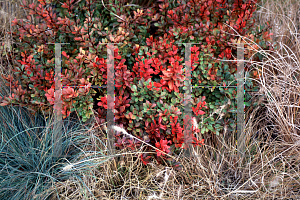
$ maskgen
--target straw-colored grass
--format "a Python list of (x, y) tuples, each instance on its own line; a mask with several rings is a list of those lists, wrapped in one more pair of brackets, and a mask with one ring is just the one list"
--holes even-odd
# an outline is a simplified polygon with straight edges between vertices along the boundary
[[(11, 26), (11, 21), (15, 19), (16, 18), (21, 19), (25, 19), (27, 15), (27, 11), (23, 8), (19, 6), (22, 5), (22, 0), (1, 0), (0, 3), (0, 73), (2, 74), (6, 74), (11, 73), (12, 61), (10, 57), (8, 57), (8, 52), (12, 53), (14, 44), (16, 44), (20, 41), (14, 41), (11, 34), (8, 32), (12, 32), (16, 29), (15, 28)], [(27, 3), (32, 3), (37, 2), (37, 0), (26, 0)], [(14, 57), (13, 54), (12, 57)]]

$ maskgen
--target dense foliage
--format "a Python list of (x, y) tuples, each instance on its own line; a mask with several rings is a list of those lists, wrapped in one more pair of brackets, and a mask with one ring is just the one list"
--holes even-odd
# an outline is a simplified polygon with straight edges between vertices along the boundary
[[(21, 40), (22, 46), (15, 48), (19, 53), (18, 61), (14, 69), (14, 76), (4, 77), (12, 90), (12, 94), (2, 99), (1, 105), (18, 104), (36, 111), (40, 109), (51, 113), (54, 102), (54, 45), (48, 43), (71, 43), (63, 46), (62, 59), (62, 85), (67, 86), (87, 86), (85, 87), (66, 87), (62, 88), (63, 114), (65, 118), (75, 110), (84, 122), (95, 113), (98, 122), (102, 123), (106, 120), (107, 97), (105, 88), (92, 89), (92, 85), (103, 86), (107, 84), (107, 46), (103, 43), (117, 43), (114, 56), (115, 76), (115, 123), (127, 130), (134, 136), (143, 140), (170, 154), (177, 153), (189, 143), (200, 146), (204, 141), (198, 141), (194, 135), (185, 138), (183, 132), (183, 104), (185, 72), (184, 67), (185, 43), (193, 43), (191, 51), (192, 85), (204, 87), (193, 88), (192, 93), (193, 112), (200, 128), (193, 126), (193, 132), (219, 134), (227, 124), (233, 132), (235, 128), (235, 101), (236, 89), (231, 87), (206, 87), (210, 86), (235, 86), (236, 58), (237, 50), (234, 44), (240, 41), (240, 36), (248, 37), (265, 49), (271, 49), (270, 34), (266, 31), (267, 27), (253, 27), (254, 23), (252, 15), (256, 8), (257, 0), (194, 0), (182, 1), (160, 0), (151, 7), (145, 8), (130, 4), (123, 0), (98, 1), (94, 0), (78, 1), (70, 0), (54, 1), (39, 0), (37, 4), (23, 5), (30, 12), (26, 20), (14, 20), (13, 25), (18, 27), (18, 31), (13, 33), (15, 37)], [(134, 149), (142, 144), (124, 135), (116, 134), (116, 146), (121, 148), (130, 147)], [(213, 114), (220, 106), (225, 104), (231, 99), (231, 104), (223, 110), (225, 116), (219, 119), (217, 114)], [(246, 45), (245, 59), (250, 59), (255, 50)], [(158, 151), (154, 157), (159, 163), (167, 157)], [(152, 155), (141, 155), (144, 163), (148, 162)], [(248, 81), (245, 87), (252, 88), (254, 83)], [(263, 55), (256, 55), (252, 59), (261, 60)]]

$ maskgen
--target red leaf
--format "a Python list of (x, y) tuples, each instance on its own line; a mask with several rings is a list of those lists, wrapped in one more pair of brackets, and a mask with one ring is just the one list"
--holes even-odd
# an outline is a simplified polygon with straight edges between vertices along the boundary
[(198, 113), (198, 115), (202, 115), (206, 113), (205, 112), (201, 110), (199, 110)]
[(148, 159), (152, 156), (146, 156), (146, 157), (145, 159), (143, 155), (145, 154), (141, 154), (141, 159), (143, 163), (143, 164), (147, 165), (149, 162), (149, 160)]
[(45, 6), (46, 4), (45, 0), (37, 0), (39, 1), (41, 5)]
[(63, 8), (67, 8), (68, 10), (69, 6), (66, 4), (68, 3), (64, 3), (61, 7)]
[(2, 101), (4, 102), (0, 103), (0, 106), (5, 106), (9, 104), (10, 103), (6, 101)]
[(82, 38), (80, 37), (75, 37), (74, 40), (78, 41), (82, 41)]
[(13, 26), (18, 24), (18, 21), (16, 17), (12, 22), (12, 24)]
[(62, 55), (67, 58), (71, 57), (67, 55), (65, 51), (62, 51)]

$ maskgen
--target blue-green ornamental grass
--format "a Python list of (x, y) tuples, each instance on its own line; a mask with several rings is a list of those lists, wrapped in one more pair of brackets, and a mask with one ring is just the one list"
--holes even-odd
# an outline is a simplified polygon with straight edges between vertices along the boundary
[[(6, 106), (0, 108), (0, 194), (0, 199), (24, 200), (41, 199), (49, 199), (53, 194), (56, 195), (55, 191), (49, 191), (50, 187), (55, 189), (54, 183), (66, 180), (72, 176), (76, 178), (84, 186), (81, 188), (87, 188), (87, 194), (90, 191), (82, 181), (81, 174), (90, 172), (91, 167), (101, 164), (113, 156), (107, 156), (100, 150), (93, 152), (83, 152), (83, 149), (87, 149), (85, 145), (90, 145), (91, 134), (84, 134), (91, 128), (70, 119), (70, 117), (64, 120), (62, 144), (62, 157), (53, 157), (53, 147), (51, 138), (53, 133), (53, 124), (49, 118), (46, 120), (42, 115), (38, 114), (33, 115), (24, 109), (19, 107)], [(91, 154), (94, 156), (86, 156)]]

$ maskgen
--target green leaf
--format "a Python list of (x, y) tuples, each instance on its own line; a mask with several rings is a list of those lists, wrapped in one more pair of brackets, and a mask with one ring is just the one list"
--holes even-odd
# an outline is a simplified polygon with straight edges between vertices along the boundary
[[(137, 91), (137, 86), (136, 85), (132, 85), (131, 89), (133, 90), (131, 91), (135, 91), (133, 92)], [(134, 92), (134, 94), (135, 94), (135, 93)]]
[(139, 113), (140, 118), (141, 117), (143, 116), (143, 112), (141, 110)]
[(213, 125), (208, 125), (208, 127), (207, 128), (212, 131), (214, 130), (212, 126)]
[(176, 103), (174, 98), (172, 98), (171, 101), (174, 105)]
[(202, 134), (206, 133), (205, 132), (205, 128), (202, 128), (201, 131)]
[(244, 102), (245, 106), (250, 106), (252, 104), (249, 102)]
[(163, 106), (162, 105), (158, 100), (157, 105), (159, 107)]

